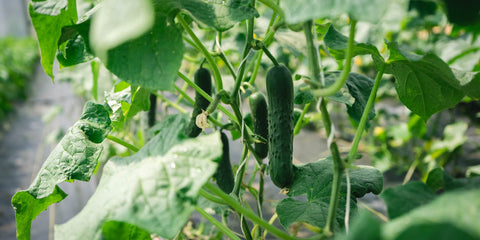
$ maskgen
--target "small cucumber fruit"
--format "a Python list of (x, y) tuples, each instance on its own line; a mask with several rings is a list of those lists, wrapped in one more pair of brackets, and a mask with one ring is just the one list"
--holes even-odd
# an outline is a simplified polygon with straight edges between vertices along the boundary
[(294, 103), (294, 89), (290, 71), (284, 65), (278, 65), (270, 69), (267, 74), (266, 81), (268, 100), (268, 135), (270, 175), (272, 180), (275, 185), (281, 188), (289, 187), (293, 181), (294, 173), (292, 160), (293, 148), (293, 141), (294, 119), (293, 115)]
[[(249, 102), (253, 123), (253, 129), (254, 133), (262, 137), (268, 141), (268, 114), (267, 103), (265, 99), (264, 95), (259, 92), (256, 92), (249, 97)], [(255, 142), (255, 151), (259, 157), (263, 159), (268, 155), (268, 142)]]
[[(191, 118), (189, 124), (186, 129), (186, 135), (192, 138), (197, 137), (203, 130), (196, 125), (196, 118), (199, 114), (206, 110), (210, 103), (207, 99), (203, 97), (200, 93), (196, 92), (195, 95), (195, 101)], [(195, 84), (197, 85), (204, 91), (208, 94), (211, 95), (212, 84), (211, 77), (209, 70), (204, 68), (200, 68), (195, 72), (194, 79)]]
[(230, 193), (233, 190), (234, 186), (234, 178), (230, 161), (229, 150), (229, 146), (228, 139), (225, 133), (221, 131), (221, 139), (223, 146), (223, 152), (221, 160), (214, 175), (215, 178), (218, 186), (226, 193)]

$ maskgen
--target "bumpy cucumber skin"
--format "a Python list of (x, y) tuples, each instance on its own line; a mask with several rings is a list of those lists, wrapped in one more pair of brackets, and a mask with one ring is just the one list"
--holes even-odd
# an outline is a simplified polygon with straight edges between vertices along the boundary
[(229, 146), (228, 139), (225, 133), (221, 132), (221, 139), (223, 146), (223, 152), (221, 160), (214, 175), (215, 178), (218, 186), (226, 193), (231, 193), (234, 187), (234, 178), (230, 161), (229, 150)]
[[(195, 95), (195, 102), (190, 122), (186, 129), (186, 135), (192, 138), (197, 137), (203, 130), (196, 125), (196, 118), (198, 114), (202, 113), (202, 110), (206, 110), (210, 103), (207, 99), (203, 97), (200, 93), (196, 92)], [(211, 96), (212, 85), (211, 76), (209, 70), (205, 68), (200, 68), (195, 72), (194, 79), (195, 84), (197, 85), (204, 91)]]
[(249, 98), (249, 103), (251, 111), (253, 122), (254, 133), (266, 139), (267, 139), (267, 142), (263, 143), (264, 142), (255, 142), (255, 151), (258, 157), (263, 158), (267, 157), (268, 153), (268, 109), (266, 100), (263, 94), (258, 92), (253, 94)]
[(294, 173), (292, 160), (293, 148), (293, 141), (294, 119), (293, 114), (294, 106), (293, 102), (294, 98), (294, 89), (290, 71), (285, 66), (279, 65), (272, 68), (267, 72), (266, 82), (268, 98), (268, 134), (270, 175), (272, 180), (275, 185), (281, 188), (289, 187), (293, 181)]

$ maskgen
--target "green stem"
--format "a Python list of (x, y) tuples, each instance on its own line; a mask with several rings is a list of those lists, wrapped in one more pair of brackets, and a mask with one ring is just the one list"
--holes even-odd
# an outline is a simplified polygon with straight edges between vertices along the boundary
[(258, 216), (252, 211), (245, 208), (236, 200), (232, 197), (226, 194), (221, 190), (210, 183), (207, 183), (203, 186), (211, 192), (217, 195), (221, 198), (230, 206), (239, 213), (243, 214), (247, 218), (251, 220), (256, 224), (262, 227), (275, 236), (281, 239), (288, 240), (296, 240), (296, 238), (291, 236), (279, 229), (270, 224)]
[[(185, 92), (186, 91), (182, 89), (177, 86), (175, 86), (175, 88), (179, 94), (179, 100), (182, 97), (183, 98), (193, 106), (194, 104), (194, 100), (188, 96), (189, 95)], [(188, 85), (188, 83), (184, 83), (186, 84), (187, 87)], [(177, 101), (177, 105), (178, 103), (180, 101)]]
[(340, 186), (343, 172), (344, 168), (344, 163), (341, 158), (339, 150), (335, 139), (331, 121), (326, 106), (325, 99), (322, 99), (320, 105), (320, 109), (322, 117), (329, 143), (328, 143), (330, 151), (332, 155), (333, 161), (333, 175), (331, 196), (330, 201), (328, 214), (325, 228), (325, 232), (328, 236), (333, 232), (336, 216), (336, 211), (338, 207), (338, 202), (340, 194)]
[(225, 205), (227, 203), (220, 198), (216, 196), (215, 196), (208, 192), (203, 189), (200, 189), (199, 194), (206, 199), (212, 202), (219, 204)]
[[(206, 99), (210, 102), (214, 101), (213, 100), (213, 98), (199, 87), (192, 81), (190, 79), (180, 72), (177, 72), (177, 75), (184, 80), (187, 84), (193, 88), (199, 93)], [(224, 107), (222, 105), (218, 105), (218, 109), (225, 113), (227, 117), (228, 117), (234, 122), (238, 124), (239, 124), (237, 118), (230, 112)], [(179, 90), (178, 88), (177, 91)]]
[(216, 83), (216, 87), (217, 91), (219, 91), (223, 89), (223, 85), (221, 75), (213, 57), (210, 53), (198, 38), (192, 30), (188, 25), (188, 24), (181, 14), (178, 14), (177, 17), (178, 20), (182, 26), (192, 39), (203, 54), (207, 60), (209, 64), (212, 69), (213, 73)]
[(326, 88), (318, 89), (313, 91), (314, 94), (319, 97), (323, 97), (332, 95), (339, 91), (341, 88), (345, 83), (351, 70), (353, 54), (354, 42), (355, 28), (356, 24), (356, 20), (351, 20), (350, 32), (348, 42), (348, 46), (346, 55), (346, 59), (345, 66), (341, 73), (339, 77), (335, 82), (334, 84)]
[(258, 73), (259, 67), (260, 66), (263, 53), (263, 50), (259, 50), (257, 53), (257, 57), (256, 59), (254, 68), (250, 79), (249, 82), (250, 85), (253, 85), (255, 81), (256, 77)]
[(317, 52), (314, 40), (314, 37), (312, 33), (313, 22), (314, 21), (310, 20), (304, 23), (304, 33), (306, 38), (307, 48), (307, 53), (309, 61), (309, 69), (313, 76), (312, 76), (314, 81), (319, 82), (320, 68), (319, 60), (318, 59)]
[(282, 18), (285, 18), (285, 15), (282, 9), (276, 3), (271, 0), (257, 0), (272, 9), (274, 12)]
[(131, 144), (126, 142), (123, 140), (111, 135), (107, 135), (107, 137), (106, 138), (116, 143), (121, 145), (134, 152), (138, 152), (139, 150), (140, 149)]
[(187, 111), (179, 105), (177, 103), (173, 102), (162, 95), (156, 92), (153, 94), (156, 96), (166, 103), (179, 111), (179, 112), (183, 113), (187, 113)]
[(275, 58), (270, 52), (266, 46), (264, 45), (263, 44), (262, 49), (269, 58), (273, 63), (276, 66), (280, 65), (279, 64), (277, 60)]
[(243, 179), (246, 167), (247, 154), (248, 152), (247, 143), (245, 143), (243, 147), (241, 158), (240, 167), (237, 171), (235, 178), (235, 184), (233, 189), (232, 192), (236, 197), (239, 197), (240, 193), (241, 184), (243, 181)]
[(297, 135), (300, 131), (302, 127), (303, 123), (303, 119), (311, 103), (306, 103), (308, 104), (305, 104), (304, 108), (298, 120), (297, 121), (297, 122), (294, 129), (294, 135)]
[(375, 79), (374, 85), (370, 94), (365, 108), (362, 114), (362, 116), (355, 135), (350, 151), (347, 157), (347, 163), (350, 164), (355, 160), (358, 150), (358, 146), (362, 135), (366, 125), (371, 108), (372, 108), (376, 98), (376, 94), (382, 78), (386, 64), (387, 63), (383, 63), (379, 70)]
[(240, 238), (226, 226), (224, 225), (209, 214), (201, 208), (199, 206), (195, 206), (195, 210), (198, 212), (205, 218), (209, 221), (228, 237), (230, 238), (228, 239), (239, 240), (240, 240)]

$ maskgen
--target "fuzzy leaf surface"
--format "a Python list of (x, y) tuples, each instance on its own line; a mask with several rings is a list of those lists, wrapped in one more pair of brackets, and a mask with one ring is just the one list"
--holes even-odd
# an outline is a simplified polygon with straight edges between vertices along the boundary
[(183, 133), (184, 129), (188, 122), (187, 115), (171, 115), (155, 127), (161, 131), (152, 139), (137, 153), (129, 157), (112, 159), (105, 165), (103, 175), (96, 192), (81, 212), (65, 224), (55, 226), (55, 239), (102, 239), (102, 228), (106, 222), (113, 221), (124, 222), (138, 227), (150, 233), (154, 233), (165, 238), (173, 238), (184, 225), (193, 211), (198, 199), (198, 191), (210, 178), (214, 173), (222, 153), (220, 135), (216, 133), (189, 140)]
[(64, 199), (67, 195), (56, 185), (65, 181), (76, 180), (89, 181), (97, 164), (97, 161), (103, 149), (101, 143), (110, 131), (110, 121), (107, 110), (101, 105), (90, 102), (87, 102), (80, 120), (73, 125), (51, 153), (42, 166), (37, 176), (28, 189), (17, 192), (12, 199), (12, 204), (15, 210), (15, 214), (17, 221), (17, 237), (20, 239), (30, 239), (30, 223), (43, 211), (51, 204), (58, 202)]
[[(295, 167), (295, 179), (288, 193), (289, 197), (297, 197), (306, 194), (307, 202), (291, 198), (287, 198), (281, 201), (277, 206), (277, 214), (282, 225), (287, 229), (292, 223), (299, 222), (306, 222), (316, 226), (323, 227), (325, 223), (328, 212), (328, 208), (332, 186), (333, 174), (333, 162), (331, 157), (314, 162)], [(355, 170), (350, 170), (351, 192), (351, 208), (356, 209), (356, 198), (361, 197), (370, 192), (375, 194), (379, 194), (383, 187), (383, 177), (377, 169), (366, 166), (360, 166)], [(337, 215), (337, 222), (338, 226), (343, 226), (343, 221), (345, 213), (346, 193), (346, 179), (344, 175), (341, 186), (340, 195), (339, 207)]]

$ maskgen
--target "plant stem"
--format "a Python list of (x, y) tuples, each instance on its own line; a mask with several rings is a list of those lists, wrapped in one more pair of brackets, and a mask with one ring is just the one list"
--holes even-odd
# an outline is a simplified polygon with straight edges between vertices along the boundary
[(347, 164), (351, 164), (355, 159), (358, 151), (358, 146), (362, 135), (366, 125), (371, 108), (372, 108), (376, 98), (376, 94), (382, 78), (386, 64), (384, 63), (383, 63), (379, 70), (375, 79), (374, 85), (370, 94), (365, 108), (362, 114), (362, 116), (355, 135), (350, 151), (347, 157)]
[(134, 152), (138, 152), (139, 150), (140, 149), (131, 144), (126, 142), (123, 140), (111, 135), (107, 135), (107, 137), (106, 138), (116, 143), (121, 145)]
[(239, 197), (241, 184), (243, 180), (244, 172), (245, 174), (247, 156), (248, 152), (247, 143), (245, 143), (243, 147), (241, 158), (241, 162), (238, 170), (237, 171), (235, 178), (235, 184), (233, 189), (232, 192), (236, 197)]
[(331, 121), (326, 106), (325, 99), (322, 99), (320, 105), (320, 109), (327, 136), (328, 136), (328, 143), (330, 151), (332, 155), (333, 161), (333, 175), (331, 196), (330, 201), (328, 214), (325, 228), (325, 232), (327, 235), (331, 234), (334, 227), (336, 216), (336, 211), (338, 206), (338, 202), (340, 193), (340, 188), (342, 176), (344, 168), (344, 163), (341, 158), (340, 153), (337, 146)]
[(322, 97), (329, 96), (334, 94), (341, 89), (341, 88), (345, 83), (351, 70), (353, 54), (354, 42), (355, 28), (356, 24), (356, 20), (352, 19), (351, 21), (350, 32), (348, 42), (348, 46), (346, 55), (346, 59), (345, 66), (342, 71), (339, 77), (335, 82), (334, 84), (326, 88), (318, 89), (314, 90), (313, 92), (315, 96)]
[(155, 92), (156, 93), (154, 93), (156, 97), (160, 98), (160, 100), (166, 103), (176, 109), (180, 112), (183, 113), (187, 113), (187, 111), (176, 103), (174, 102), (173, 102), (162, 95)]
[(257, 57), (256, 59), (254, 68), (250, 79), (249, 82), (250, 85), (253, 85), (255, 81), (256, 77), (258, 73), (259, 67), (260, 66), (263, 53), (263, 50), (259, 50), (257, 53)]
[(252, 211), (245, 208), (236, 200), (232, 197), (226, 194), (221, 190), (210, 183), (207, 183), (203, 186), (211, 192), (217, 195), (221, 198), (230, 206), (235, 210), (254, 222), (256, 224), (262, 227), (275, 236), (281, 239), (288, 240), (296, 240), (296, 238), (291, 236), (279, 229), (270, 224), (258, 216)]
[(216, 196), (215, 196), (208, 192), (203, 189), (200, 189), (199, 194), (206, 199), (212, 202), (219, 204), (225, 205), (227, 203), (220, 198)]
[(298, 120), (297, 119), (297, 124), (295, 126), (294, 131), (294, 135), (297, 135), (300, 131), (302, 127), (303, 121), (303, 119), (311, 103), (306, 103), (308, 104), (305, 104), (304, 108)]
[[(179, 99), (182, 97), (183, 98), (193, 106), (194, 104), (194, 100), (188, 96), (184, 89), (178, 88), (180, 87), (175, 86), (175, 88), (179, 94), (178, 100)], [(187, 87), (188, 87), (188, 83), (185, 83)], [(177, 99), (177, 105), (179, 102)]]
[[(193, 88), (199, 93), (206, 99), (210, 102), (212, 102), (214, 99), (208, 94), (199, 87), (187, 77), (183, 74), (181, 72), (177, 72), (177, 75), (185, 81), (189, 85)], [(228, 117), (234, 122), (238, 124), (240, 124), (239, 123), (236, 117), (224, 107), (222, 105), (218, 105), (218, 109), (225, 113), (227, 117)]]
[(276, 66), (280, 65), (279, 64), (275, 58), (270, 52), (266, 46), (264, 44), (262, 49), (264, 53), (265, 51), (265, 53), (274, 64)]
[(217, 91), (219, 91), (223, 89), (223, 85), (221, 75), (213, 57), (202, 43), (198, 38), (185, 20), (181, 14), (178, 14), (177, 17), (178, 20), (182, 26), (192, 39), (203, 54), (207, 60), (209, 64), (212, 69), (213, 73), (216, 83), (216, 87)]
[(304, 23), (304, 33), (306, 38), (307, 48), (307, 53), (309, 61), (309, 68), (310, 72), (314, 75), (312, 77), (314, 81), (319, 82), (320, 66), (317, 54), (316, 45), (315, 47), (314, 37), (312, 33), (313, 22), (314, 21), (310, 20)]
[(213, 217), (201, 208), (199, 206), (195, 206), (195, 210), (198, 212), (205, 218), (209, 221), (228, 237), (230, 238), (228, 239), (239, 240), (240, 240), (240, 238), (226, 226), (222, 224), (222, 223), (218, 221)]
[(271, 0), (257, 0), (272, 9), (274, 12), (282, 18), (285, 18), (285, 15), (283, 11), (276, 3)]

